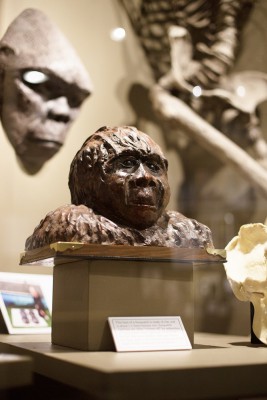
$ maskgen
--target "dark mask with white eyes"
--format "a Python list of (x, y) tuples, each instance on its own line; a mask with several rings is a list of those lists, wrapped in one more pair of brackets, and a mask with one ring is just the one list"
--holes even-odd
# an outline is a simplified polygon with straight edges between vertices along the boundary
[(88, 74), (75, 52), (67, 40), (55, 25), (39, 10), (27, 9), (18, 16), (10, 25), (0, 42), (1, 88), (1, 120), (4, 130), (20, 161), (25, 171), (31, 174), (38, 172), (45, 162), (57, 153), (64, 143), (69, 129), (72, 123), (76, 118), (83, 102), (92, 91), (92, 85)]

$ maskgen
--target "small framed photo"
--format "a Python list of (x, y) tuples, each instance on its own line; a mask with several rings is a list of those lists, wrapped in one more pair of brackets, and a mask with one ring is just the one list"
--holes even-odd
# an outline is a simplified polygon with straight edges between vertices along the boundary
[(52, 275), (25, 274), (9, 273), (0, 272), (0, 308), (5, 323), (9, 333), (14, 334), (51, 333), (52, 301)]

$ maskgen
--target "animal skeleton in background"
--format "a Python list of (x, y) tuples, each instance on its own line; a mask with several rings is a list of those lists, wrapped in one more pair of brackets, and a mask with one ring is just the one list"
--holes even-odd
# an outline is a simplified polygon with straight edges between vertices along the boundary
[[(222, 161), (233, 165), (247, 178), (267, 195), (267, 174), (263, 168), (234, 143), (245, 149), (249, 148), (254, 158), (265, 159), (267, 154), (267, 147), (259, 126), (259, 118), (257, 114), (257, 106), (267, 98), (267, 75), (256, 71), (232, 72), (239, 46), (240, 34), (253, 8), (255, 0), (223, 0), (219, 1), (203, 0), (166, 0), (159, 1), (153, 0), (131, 1), (121, 0), (143, 47), (157, 83), (151, 90), (154, 108), (175, 127), (182, 127), (189, 137), (192, 137)], [(222, 147), (227, 146), (222, 155), (218, 150), (215, 141), (222, 139)], [(214, 131), (209, 129), (205, 121), (222, 133), (213, 138)], [(238, 162), (236, 152), (237, 148), (244, 157)], [(202, 135), (203, 129), (208, 131), (211, 135)], [(199, 120), (193, 110), (206, 121)], [(230, 137), (231, 141), (225, 141), (225, 135)], [(191, 123), (193, 118), (197, 123)]]
[[(170, 47), (168, 32), (172, 26), (177, 26), (186, 30), (192, 41), (193, 60), (192, 69), (187, 72), (187, 80), (194, 85), (201, 85), (207, 88), (217, 83), (220, 77), (226, 73), (233, 64), (238, 46), (240, 32), (252, 8), (253, 0), (138, 0), (121, 0), (126, 10), (143, 47), (153, 71), (156, 80), (169, 72), (171, 64)], [(180, 53), (179, 58), (184, 57)]]

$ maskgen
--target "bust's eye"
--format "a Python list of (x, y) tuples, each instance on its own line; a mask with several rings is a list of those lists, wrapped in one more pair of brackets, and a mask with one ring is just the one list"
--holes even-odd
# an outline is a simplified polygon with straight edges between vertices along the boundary
[(160, 165), (156, 162), (151, 161), (147, 161), (146, 164), (149, 169), (154, 172), (158, 172), (160, 169)]
[(136, 166), (137, 164), (138, 166), (138, 160), (136, 158), (130, 157), (131, 158), (127, 158), (120, 160), (120, 162), (121, 166), (125, 168), (132, 168)]

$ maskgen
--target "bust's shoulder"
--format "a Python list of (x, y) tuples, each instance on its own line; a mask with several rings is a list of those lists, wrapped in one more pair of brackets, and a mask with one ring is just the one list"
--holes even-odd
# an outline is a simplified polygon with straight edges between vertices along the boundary
[(168, 227), (168, 231), (171, 232), (171, 235), (178, 244), (178, 245), (188, 247), (213, 247), (213, 243), (212, 234), (209, 228), (204, 224), (194, 219), (189, 218), (177, 211), (166, 211), (164, 217)]
[(200, 222), (195, 219), (186, 217), (186, 216), (181, 213), (177, 211), (166, 211), (165, 216), (165, 217), (168, 222), (168, 224), (172, 224), (174, 225), (182, 223), (182, 224), (190, 226), (195, 227), (199, 226), (207, 228), (209, 231), (209, 229), (207, 226)]
[(25, 246), (26, 250), (44, 246), (53, 242), (60, 241), (71, 241), (77, 230), (77, 226), (83, 224), (83, 222), (88, 221), (93, 219), (93, 211), (89, 208), (83, 205), (66, 204), (55, 209), (55, 210), (48, 212), (35, 228), (32, 235), (27, 238)]
[(191, 219), (189, 218), (188, 218), (184, 215), (181, 213), (177, 211), (171, 211), (167, 210), (165, 213), (165, 215), (163, 214), (170, 224), (171, 223), (175, 223), (188, 221)]
[(40, 222), (38, 226), (34, 230), (33, 234), (27, 239), (25, 249), (29, 250), (47, 245), (59, 241), (71, 241), (95, 244), (134, 244), (135, 240), (134, 234), (128, 229), (120, 227), (114, 222), (94, 212), (94, 210), (84, 205), (67, 204), (59, 207), (54, 210), (49, 212)]
[(42, 220), (49, 219), (59, 217), (67, 217), (70, 215), (76, 216), (83, 215), (91, 215), (93, 214), (93, 210), (84, 205), (65, 204), (53, 210), (46, 214), (45, 218)]

